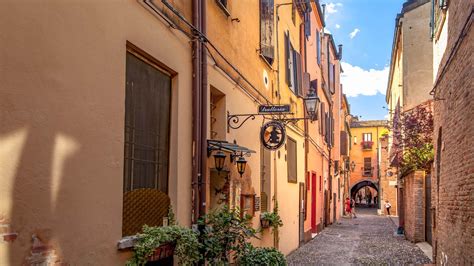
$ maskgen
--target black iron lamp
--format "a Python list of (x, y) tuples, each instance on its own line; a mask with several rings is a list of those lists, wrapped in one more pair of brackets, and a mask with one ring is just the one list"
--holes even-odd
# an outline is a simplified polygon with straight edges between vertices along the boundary
[(242, 178), (242, 174), (243, 175), (245, 171), (246, 165), (247, 162), (243, 156), (241, 156), (237, 159), (236, 163), (238, 172)]
[(319, 111), (320, 100), (318, 96), (317, 97), (315, 91), (312, 87), (309, 91), (309, 93), (305, 99), (304, 100), (305, 105), (306, 107), (306, 111), (309, 117), (313, 122), (315, 119), (316, 121), (318, 109)]
[(356, 165), (354, 161), (352, 161), (351, 165), (351, 169), (353, 173), (354, 172)]
[(226, 156), (222, 151), (218, 151), (218, 152), (214, 154), (215, 166), (216, 170), (219, 172), (223, 169), (225, 161)]

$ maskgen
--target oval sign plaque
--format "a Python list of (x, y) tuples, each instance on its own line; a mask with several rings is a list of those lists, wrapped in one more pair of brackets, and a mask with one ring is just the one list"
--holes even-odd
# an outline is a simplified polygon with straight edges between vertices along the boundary
[(261, 142), (265, 148), (269, 149), (270, 150), (276, 150), (280, 148), (285, 142), (286, 138), (286, 133), (284, 125), (280, 122), (275, 121), (271, 121), (264, 124), (261, 129), (260, 136)]

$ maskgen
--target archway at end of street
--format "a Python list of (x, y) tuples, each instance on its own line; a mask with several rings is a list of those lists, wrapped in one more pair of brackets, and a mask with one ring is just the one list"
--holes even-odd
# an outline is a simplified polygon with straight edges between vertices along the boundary
[(377, 184), (371, 180), (362, 180), (353, 185), (350, 190), (351, 194), (351, 198), (355, 200), (357, 205), (360, 206), (378, 208), (379, 206), (379, 189)]

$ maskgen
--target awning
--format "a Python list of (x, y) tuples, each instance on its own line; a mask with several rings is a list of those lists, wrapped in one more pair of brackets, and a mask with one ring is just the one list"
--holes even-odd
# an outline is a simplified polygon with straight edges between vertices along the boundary
[(232, 143), (226, 142), (228, 141), (212, 140), (207, 140), (208, 144), (208, 154), (210, 155), (211, 152), (215, 150), (220, 150), (232, 153), (236, 153), (244, 155), (250, 155), (250, 153), (256, 153), (255, 151), (245, 147)]

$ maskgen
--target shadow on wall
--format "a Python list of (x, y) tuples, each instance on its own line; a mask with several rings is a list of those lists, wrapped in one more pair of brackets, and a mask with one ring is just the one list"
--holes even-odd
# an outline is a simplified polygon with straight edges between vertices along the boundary
[[(4, 70), (10, 70), (2, 81), (0, 96), (0, 179), (2, 186), (0, 190), (0, 226), (7, 229), (12, 239), (6, 243), (0, 243), (0, 264), (14, 265), (33, 264), (45, 262), (67, 262), (61, 259), (93, 265), (104, 254), (116, 254), (115, 243), (121, 238), (123, 155), (123, 132), (124, 92), (116, 88), (125, 81), (118, 80), (116, 84), (106, 84), (102, 75), (92, 75), (81, 67), (74, 71), (63, 66), (65, 54), (70, 52), (71, 46), (59, 48), (48, 41), (41, 40), (36, 44), (42, 53), (32, 53), (29, 61), (16, 59), (18, 49), (11, 48), (13, 52), (4, 54), (2, 65)], [(68, 62), (72, 68), (90, 59), (74, 57)], [(116, 264), (120, 262), (104, 260), (107, 264)]]

